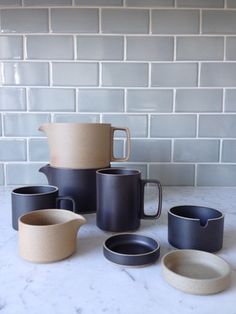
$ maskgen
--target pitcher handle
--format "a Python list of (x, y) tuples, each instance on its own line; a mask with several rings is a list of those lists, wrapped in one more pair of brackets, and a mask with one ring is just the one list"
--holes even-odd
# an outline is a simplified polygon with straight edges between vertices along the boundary
[(72, 208), (73, 212), (76, 212), (76, 204), (73, 198), (69, 196), (59, 196), (61, 197), (57, 197), (56, 202), (56, 208), (60, 208), (60, 205), (61, 201), (66, 200), (71, 202), (72, 204)]
[[(151, 179), (147, 179), (145, 180), (141, 180), (141, 218), (144, 219), (157, 219), (159, 218), (161, 214), (162, 204), (162, 188), (161, 183), (157, 180)], [(144, 203), (145, 187), (147, 183), (152, 183), (156, 185), (158, 190), (158, 205), (156, 213), (152, 215), (149, 215), (144, 212)]]
[[(111, 154), (111, 161), (114, 162), (120, 162), (127, 161), (129, 159), (130, 155), (130, 145), (131, 147), (130, 140), (130, 132), (128, 128), (116, 127), (111, 127), (112, 137)], [(116, 158), (114, 155), (114, 134), (116, 130), (123, 131), (126, 133), (127, 145), (127, 153), (125, 157), (121, 158)]]

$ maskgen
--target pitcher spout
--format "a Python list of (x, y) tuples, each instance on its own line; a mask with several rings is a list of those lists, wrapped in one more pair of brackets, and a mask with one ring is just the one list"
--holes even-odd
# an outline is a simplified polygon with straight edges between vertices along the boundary
[(38, 171), (44, 174), (48, 177), (50, 170), (50, 168), (48, 164), (44, 166), (39, 169)]

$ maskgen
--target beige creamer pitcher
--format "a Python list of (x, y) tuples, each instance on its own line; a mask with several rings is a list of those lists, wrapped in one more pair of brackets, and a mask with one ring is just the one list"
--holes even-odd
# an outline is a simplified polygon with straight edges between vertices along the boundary
[[(111, 124), (101, 123), (47, 123), (39, 127), (39, 130), (44, 131), (48, 138), (50, 157), (50, 165), (54, 167), (70, 168), (75, 169), (102, 168), (109, 167), (111, 161), (120, 162), (128, 160), (130, 153), (130, 133), (128, 128), (112, 127)], [(127, 156), (123, 158), (118, 158), (114, 157), (114, 131), (125, 131), (127, 139)]]
[(72, 255), (76, 249), (76, 242), (77, 234), (79, 227), (87, 222), (84, 217), (68, 210), (58, 209), (44, 209), (42, 210), (33, 211), (23, 215), (19, 219), (19, 248), (20, 256), (31, 262), (41, 263), (58, 261)]

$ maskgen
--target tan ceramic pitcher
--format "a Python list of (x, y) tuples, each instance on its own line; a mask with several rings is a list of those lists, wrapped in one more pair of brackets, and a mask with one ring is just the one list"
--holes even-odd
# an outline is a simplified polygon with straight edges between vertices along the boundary
[[(50, 165), (54, 167), (70, 168), (75, 169), (101, 168), (109, 167), (111, 162), (120, 162), (128, 160), (130, 153), (130, 133), (128, 128), (116, 127), (112, 127), (111, 124), (101, 123), (47, 123), (39, 127), (39, 130), (45, 132), (48, 138), (50, 157)], [(123, 158), (116, 158), (114, 155), (114, 134), (117, 130), (126, 132), (127, 142), (127, 156)]]
[(64, 259), (74, 253), (76, 249), (76, 244), (77, 232), (80, 226), (86, 223), (85, 218), (68, 210), (58, 209), (44, 209), (42, 210), (33, 211), (23, 215), (19, 219), (19, 248), (20, 256), (29, 261), (39, 263), (52, 262)]

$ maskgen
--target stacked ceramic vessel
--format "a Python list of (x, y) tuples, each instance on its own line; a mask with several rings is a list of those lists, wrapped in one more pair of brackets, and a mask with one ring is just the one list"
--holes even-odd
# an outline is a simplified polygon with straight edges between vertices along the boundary
[[(50, 123), (41, 125), (39, 129), (47, 135), (49, 145), (50, 163), (41, 168), (39, 171), (45, 174), (49, 184), (59, 187), (59, 196), (69, 195), (75, 200), (76, 206), (75, 211), (79, 213), (91, 213), (96, 211), (96, 170), (103, 168), (109, 168), (111, 162), (122, 162), (128, 160), (130, 153), (130, 134), (128, 128), (112, 127), (111, 124), (99, 123)], [(117, 158), (114, 155), (114, 135), (115, 131), (121, 131), (126, 133), (127, 153), (125, 157)], [(64, 200), (61, 208), (72, 209), (71, 203)]]

